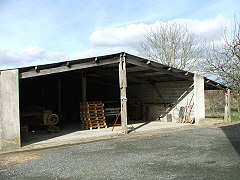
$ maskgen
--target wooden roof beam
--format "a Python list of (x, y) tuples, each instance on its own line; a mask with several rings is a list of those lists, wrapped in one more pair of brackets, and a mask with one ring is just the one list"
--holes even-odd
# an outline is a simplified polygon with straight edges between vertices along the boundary
[[(94, 72), (100, 75), (112, 76), (113, 77), (119, 78), (119, 74), (115, 72), (109, 71), (111, 70), (106, 70), (99, 68), (94, 68), (97, 70)], [(132, 77), (127, 74), (127, 80), (134, 82), (141, 83), (149, 83), (149, 82), (142, 80)]]
[(114, 58), (110, 59), (98, 60), (98, 62), (96, 62), (94, 61), (81, 63), (73, 64), (69, 67), (69, 65), (64, 66), (60, 66), (51, 68), (42, 69), (37, 72), (35, 71), (31, 71), (23, 72), (19, 74), (19, 78), (22, 79), (28, 78), (45, 75), (49, 75), (51, 74), (64, 72), (76, 70), (89, 68), (94, 67), (102, 66), (105, 65), (117, 63), (119, 62), (119, 58)]
[(179, 73), (174, 72), (170, 70), (163, 69), (159, 67), (156, 67), (150, 64), (147, 64), (137, 60), (128, 58), (126, 59), (127, 61), (125, 62), (129, 63), (139, 66), (146, 68), (151, 69), (155, 71), (161, 72), (165, 74), (169, 74), (169, 75), (178, 77), (184, 79), (191, 80), (192, 82), (193, 78), (194, 77), (192, 77), (187, 74), (188, 75), (183, 75)]
[(205, 85), (206, 84), (214, 87), (218, 89), (220, 89), (226, 92), (227, 92), (227, 89), (222, 87), (220, 84), (216, 84), (218, 85), (213, 84), (210, 80), (206, 80), (208, 81), (205, 80)]

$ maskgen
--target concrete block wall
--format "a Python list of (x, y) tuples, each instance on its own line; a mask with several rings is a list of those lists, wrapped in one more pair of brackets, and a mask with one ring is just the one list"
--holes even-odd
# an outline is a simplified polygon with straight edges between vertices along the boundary
[(172, 121), (173, 122), (177, 122), (179, 117), (179, 112), (181, 107), (184, 107), (185, 111), (188, 106), (189, 108), (189, 105), (192, 105), (192, 108), (190, 112), (190, 119), (193, 119), (195, 115), (194, 110), (194, 90), (193, 90), (177, 104), (165, 117), (161, 119), (162, 121), (167, 122), (167, 115), (171, 115)]
[(20, 130), (19, 109), (19, 84), (18, 71), (16, 68), (15, 70), (11, 70), (3, 71), (0, 72), (0, 150), (6, 150), (15, 149), (20, 147)]
[[(156, 90), (151, 84), (133, 85), (129, 85), (127, 90), (128, 94), (128, 98), (136, 98), (140, 100), (145, 104), (148, 104), (149, 108), (149, 111), (148, 120), (153, 121), (151, 120), (156, 120), (161, 116), (165, 117), (167, 113), (166, 111), (168, 110), (169, 106), (165, 104), (169, 104), (177, 102), (180, 97), (188, 90), (191, 85), (192, 87), (193, 82), (189, 81), (177, 81), (175, 82), (168, 82), (156, 83), (155, 86), (156, 84), (157, 92)], [(158, 92), (157, 91), (160, 93), (161, 97), (160, 98)]]
[(149, 108), (148, 120), (151, 121), (158, 120), (161, 115), (164, 114), (168, 107), (161, 105), (150, 105)]

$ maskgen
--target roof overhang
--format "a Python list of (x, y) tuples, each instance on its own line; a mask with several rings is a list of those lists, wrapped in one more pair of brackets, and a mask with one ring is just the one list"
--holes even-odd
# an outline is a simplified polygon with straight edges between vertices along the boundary
[[(99, 68), (104, 67), (110, 65), (114, 65), (117, 67), (121, 57), (125, 57), (128, 68), (127, 69), (128, 80), (140, 83), (148, 82), (163, 81), (176, 81), (180, 80), (185, 81), (193, 81), (194, 73), (189, 72), (170, 67), (153, 61), (136, 56), (123, 52), (119, 53), (107, 55), (89, 58), (73, 60), (49, 64), (19, 68), (19, 79), (24, 79), (36, 77), (41, 76), (54, 74), (72, 71), (78, 70), (82, 70), (92, 68)], [(211, 89), (217, 89), (226, 90), (228, 87), (225, 86), (209, 79), (204, 77), (205, 84), (205, 88), (210, 90)], [(103, 75), (105, 73), (102, 71)], [(111, 74), (108, 69), (109, 73)]]

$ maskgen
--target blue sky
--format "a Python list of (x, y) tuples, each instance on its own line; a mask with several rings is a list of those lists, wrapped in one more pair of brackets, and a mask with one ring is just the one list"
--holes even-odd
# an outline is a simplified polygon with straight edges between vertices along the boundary
[(201, 34), (206, 34), (209, 40), (220, 38), (219, 31), (220, 26), (233, 18), (234, 13), (240, 14), (240, 6), (238, 0), (205, 0), (199, 1), (191, 0), (170, 0), (166, 1), (162, 0), (95, 0), (6, 0), (0, 0), (0, 69), (62, 61), (63, 60), (87, 57), (125, 51), (130, 53), (137, 54), (137, 47), (143, 36), (145, 26), (154, 24), (160, 21), (168, 22), (180, 20), (188, 24), (191, 30)]

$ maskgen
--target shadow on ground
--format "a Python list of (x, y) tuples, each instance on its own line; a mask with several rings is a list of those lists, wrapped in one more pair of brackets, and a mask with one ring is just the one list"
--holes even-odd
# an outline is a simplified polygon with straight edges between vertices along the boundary
[[(48, 130), (48, 127), (46, 126), (41, 126), (33, 128), (31, 128), (27, 134), (21, 134), (21, 145), (22, 147), (25, 146), (35, 143), (48, 140), (54, 138), (61, 136), (63, 136), (74, 132), (81, 131), (89, 131), (85, 129), (82, 129), (81, 124), (79, 121), (71, 121), (71, 123), (65, 124), (60, 124), (59, 127), (59, 132), (57, 133), (50, 133), (46, 130)], [(105, 122), (107, 122), (107, 126), (110, 128), (114, 126), (115, 119), (109, 119)], [(93, 129), (96, 130), (97, 130), (97, 128)]]
[(227, 137), (234, 148), (239, 155), (240, 155), (240, 121), (239, 123), (232, 125), (224, 126), (220, 127)]
[(144, 122), (144, 123), (136, 127), (134, 127), (134, 124), (131, 124), (131, 130), (128, 131), (128, 133), (132, 133), (131, 132), (136, 130), (150, 123), (152, 121), (147, 121), (149, 122)]
[(26, 134), (21, 134), (21, 143), (22, 147), (27, 145), (43, 141), (57, 137), (72, 133), (77, 131), (81, 131), (82, 130), (80, 126), (80, 125), (73, 124), (71, 125), (70, 125), (63, 127), (60, 126), (59, 132), (57, 133), (50, 133), (47, 131), (48, 127), (46, 127), (36, 128), (32, 130)]

